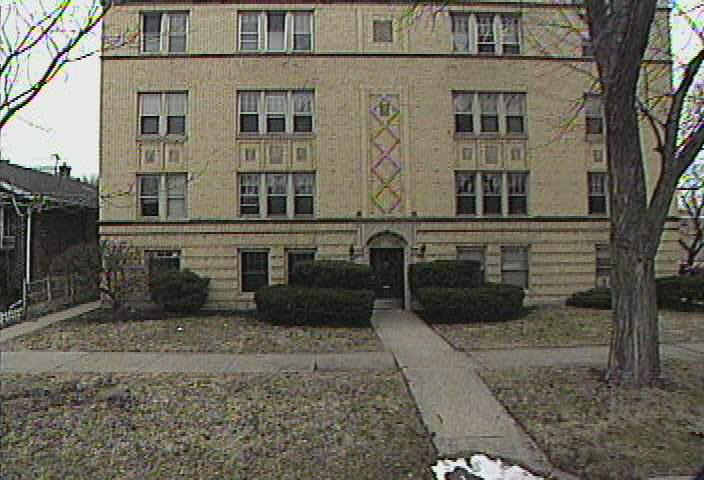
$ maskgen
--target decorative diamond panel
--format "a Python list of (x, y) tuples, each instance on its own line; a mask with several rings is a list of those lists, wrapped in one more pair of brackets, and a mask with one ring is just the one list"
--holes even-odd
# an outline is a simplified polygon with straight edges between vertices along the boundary
[(378, 95), (372, 97), (372, 106), (370, 110), (371, 120), (371, 152), (370, 175), (372, 183), (371, 196), (371, 201), (377, 211), (386, 214), (394, 213), (398, 210), (403, 198), (402, 191), (401, 174), (403, 167), (400, 157), (400, 125), (401, 115), (399, 99), (398, 95)]

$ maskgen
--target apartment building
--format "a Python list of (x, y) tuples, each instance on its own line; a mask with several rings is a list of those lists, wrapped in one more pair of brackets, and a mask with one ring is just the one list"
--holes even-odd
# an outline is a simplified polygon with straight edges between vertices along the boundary
[[(557, 302), (573, 292), (609, 282), (609, 195), (601, 101), (594, 87), (595, 68), (580, 6), (567, 1), (470, 1), (414, 8), (410, 2), (135, 1), (118, 1), (105, 20), (102, 58), (100, 237), (128, 242), (142, 252), (144, 265), (149, 273), (164, 268), (187, 268), (211, 278), (209, 308), (252, 308), (255, 289), (263, 285), (285, 283), (294, 263), (312, 259), (343, 259), (372, 265), (382, 281), (376, 287), (378, 296), (397, 298), (409, 308), (408, 270), (411, 263), (453, 258), (480, 260), (487, 280), (522, 285), (530, 302)], [(658, 12), (640, 88), (650, 98), (671, 88), (668, 11), (665, 4)], [(673, 215), (665, 230), (656, 265), (658, 275), (675, 273), (679, 257), (677, 218)], [(642, 130), (650, 189), (660, 167), (646, 124)]]

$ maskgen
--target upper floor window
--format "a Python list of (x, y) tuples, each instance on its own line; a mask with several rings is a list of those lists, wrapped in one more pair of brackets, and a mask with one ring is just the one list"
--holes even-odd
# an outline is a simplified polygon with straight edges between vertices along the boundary
[(238, 93), (239, 113), (239, 132), (247, 134), (284, 133), (311, 133), (313, 129), (314, 108), (312, 91), (244, 91)]
[(456, 215), (475, 215), (479, 214), (492, 216), (499, 215), (526, 215), (528, 203), (528, 173), (524, 172), (467, 172), (459, 171), (455, 173), (456, 197)]
[(517, 55), (521, 53), (521, 15), (506, 13), (501, 14), (487, 13), (469, 14), (465, 13), (452, 13), (453, 50), (459, 52), (495, 55)]
[(453, 96), (455, 123), (455, 133), (472, 133), (476, 132), (494, 134), (525, 135), (526, 95), (522, 93), (502, 93), (454, 92)]
[(314, 215), (315, 173), (295, 173), (291, 174), (283, 173), (247, 173), (239, 175), (239, 212), (241, 216), (247, 215), (260, 216), (279, 216), (283, 217), (298, 216), (310, 216)]
[(188, 13), (184, 12), (147, 12), (142, 14), (142, 51), (146, 53), (182, 53), (186, 51), (187, 45), (188, 17)]
[(312, 24), (313, 16), (311, 12), (263, 11), (245, 12), (239, 14), (239, 50), (244, 51), (311, 51), (313, 40), (313, 28)]
[(608, 195), (607, 174), (604, 172), (590, 172), (588, 175), (588, 214), (607, 214), (608, 210)]
[(601, 96), (597, 94), (587, 94), (584, 98), (584, 107), (586, 131), (587, 134), (595, 134), (599, 135), (603, 134), (604, 130), (603, 108)]
[(139, 213), (141, 217), (174, 218), (184, 218), (187, 216), (186, 195), (186, 187), (187, 183), (185, 174), (154, 174), (150, 175), (138, 175)]
[(185, 135), (186, 131), (187, 101), (187, 93), (183, 92), (173, 93), (143, 93), (139, 94), (139, 133), (142, 135)]
[(373, 42), (378, 43), (393, 43), (393, 20), (374, 20), (372, 26)]

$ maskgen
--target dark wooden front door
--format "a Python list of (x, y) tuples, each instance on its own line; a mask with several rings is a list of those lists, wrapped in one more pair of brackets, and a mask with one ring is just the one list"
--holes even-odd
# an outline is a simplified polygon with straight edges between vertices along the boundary
[(376, 281), (375, 288), (376, 297), (380, 299), (397, 298), (403, 299), (404, 295), (404, 256), (402, 248), (370, 248), (370, 263), (374, 272)]

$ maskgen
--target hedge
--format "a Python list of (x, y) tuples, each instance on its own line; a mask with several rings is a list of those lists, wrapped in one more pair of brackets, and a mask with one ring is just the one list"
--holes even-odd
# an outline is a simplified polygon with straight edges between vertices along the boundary
[(414, 264), (410, 264), (409, 278), (411, 290), (415, 293), (420, 289), (429, 287), (452, 288), (471, 288), (480, 286), (483, 282), (480, 262), (467, 260), (436, 260), (436, 261)]
[(525, 293), (521, 287), (511, 285), (487, 283), (479, 287), (471, 288), (440, 288), (436, 287), (418, 288), (417, 297), (423, 307), (423, 316), (426, 321), (433, 323), (460, 323), (471, 322), (504, 321), (514, 318), (522, 312)]
[[(681, 309), (688, 310), (696, 307), (695, 302), (704, 302), (704, 277), (694, 276), (671, 276), (656, 279), (656, 288), (657, 302), (659, 307), (677, 310)], [(603, 287), (575, 293), (567, 299), (566, 305), (578, 307), (601, 309), (611, 309), (611, 290)]]
[(580, 292), (576, 292), (566, 300), (566, 305), (570, 306), (587, 308), (611, 310), (611, 290), (606, 287), (599, 287)]
[(164, 308), (164, 310), (171, 312), (179, 312), (190, 313), (199, 310), (206, 302), (208, 295), (208, 286), (211, 279), (202, 277), (187, 269), (180, 271), (167, 272), (157, 276), (150, 282), (150, 291), (152, 300)]
[(349, 290), (362, 290), (369, 289), (373, 284), (373, 273), (372, 268), (368, 265), (362, 265), (347, 261), (329, 260), (321, 260), (319, 261), (307, 262), (296, 265), (290, 277), (290, 285), (305, 287), (327, 288)]
[(372, 314), (374, 294), (371, 290), (349, 290), (325, 288), (311, 288), (288, 285), (276, 285), (261, 288), (255, 292), (255, 299), (258, 317), (271, 323), (290, 324), (327, 324), (368, 325)]

